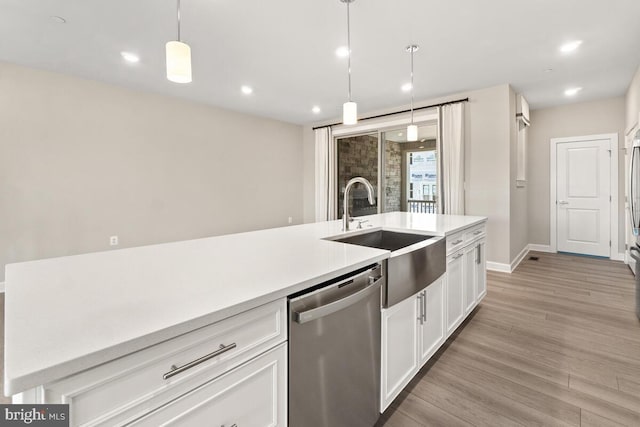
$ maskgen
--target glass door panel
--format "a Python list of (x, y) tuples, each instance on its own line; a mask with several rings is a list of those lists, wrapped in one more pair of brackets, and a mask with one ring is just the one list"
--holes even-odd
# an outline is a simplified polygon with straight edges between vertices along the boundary
[(352, 217), (374, 214), (378, 213), (377, 199), (378, 195), (379, 144), (378, 132), (341, 138), (336, 139), (337, 149), (337, 183), (338, 187), (337, 218), (342, 218), (343, 212), (343, 202), (345, 186), (350, 179), (360, 176), (368, 180), (374, 188), (376, 196), (376, 205), (370, 205), (367, 196), (367, 192), (364, 186), (358, 183), (350, 190), (349, 211)]
[(405, 128), (387, 131), (382, 133), (382, 141), (384, 156), (382, 162), (382, 212), (391, 212), (395, 211), (433, 213), (437, 212), (438, 163), (437, 158), (437, 128), (435, 123), (418, 126), (418, 142), (407, 142)]

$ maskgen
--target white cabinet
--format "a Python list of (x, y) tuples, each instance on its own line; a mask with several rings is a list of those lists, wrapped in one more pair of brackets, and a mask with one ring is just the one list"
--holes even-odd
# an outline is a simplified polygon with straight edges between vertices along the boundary
[(464, 252), (461, 250), (452, 254), (447, 257), (446, 288), (446, 328), (448, 336), (461, 324), (464, 316), (464, 301), (463, 297), (464, 291)]
[(483, 224), (455, 234), (453, 244), (462, 239), (462, 243), (447, 246), (451, 248), (447, 257), (446, 290), (446, 308), (445, 313), (447, 337), (451, 335), (455, 330), (473, 310), (486, 294), (486, 261), (485, 252), (486, 238), (485, 225)]
[(463, 274), (463, 279), (464, 309), (465, 315), (469, 314), (476, 305), (477, 299), (477, 288), (476, 284), (477, 278), (476, 266), (477, 256), (476, 246), (472, 244), (464, 248)]
[(420, 292), (389, 308), (382, 310), (382, 318), (381, 411), (382, 413), (411, 380), (418, 371), (439, 348), (444, 341), (444, 275)]
[(389, 308), (382, 310), (381, 371), (381, 413), (409, 382), (419, 368), (418, 333), (418, 316), (420, 304), (418, 297), (421, 292)]
[(444, 324), (444, 289), (445, 277), (443, 276), (435, 282), (429, 285), (424, 292), (424, 299), (418, 301), (424, 305), (423, 313), (424, 319), (421, 323), (419, 329), (420, 366), (424, 365), (429, 359), (440, 347), (444, 341), (445, 337)]
[[(173, 408), (195, 407), (197, 399), (204, 396), (200, 390), (207, 390), (207, 399), (220, 395), (214, 402), (202, 399), (203, 410), (236, 415), (233, 409), (239, 400), (252, 396), (251, 403), (256, 405), (256, 416), (263, 417), (266, 399), (274, 405), (286, 404), (286, 350), (279, 350), (271, 356), (269, 373), (260, 361), (272, 349), (286, 347), (287, 336), (286, 317), (286, 299), (281, 299), (247, 311), (66, 378), (38, 387), (28, 403), (65, 403), (70, 405), (70, 426), (110, 426), (127, 424), (136, 420), (154, 419), (151, 424), (158, 425), (173, 420)], [(277, 411), (277, 425), (284, 425), (285, 413), (281, 406), (273, 406)], [(232, 421), (240, 425), (272, 425), (276, 424)], [(223, 378), (233, 378), (225, 387)], [(161, 414), (168, 414), (160, 423)], [(227, 425), (225, 420), (216, 425)], [(270, 389), (271, 395), (263, 394)], [(254, 418), (240, 418), (246, 421)]]
[(142, 419), (136, 421), (131, 426), (141, 427), (172, 426), (188, 427), (213, 426), (286, 426), (287, 400), (286, 386), (287, 378), (286, 343), (272, 350), (216, 379), (193, 390), (158, 409)]
[(476, 243), (477, 261), (475, 265), (477, 293), (476, 305), (485, 297), (487, 292), (486, 273), (486, 250), (485, 252), (486, 244), (486, 240), (483, 238)]

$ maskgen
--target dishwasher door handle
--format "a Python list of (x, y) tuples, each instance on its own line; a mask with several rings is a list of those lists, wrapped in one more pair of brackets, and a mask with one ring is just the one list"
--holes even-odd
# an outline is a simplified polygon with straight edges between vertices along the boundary
[(293, 319), (296, 323), (303, 324), (331, 314), (343, 309), (369, 296), (380, 289), (382, 282), (382, 276), (378, 276), (373, 283), (362, 289), (341, 299), (325, 305), (312, 309), (300, 312), (296, 311), (292, 311)]

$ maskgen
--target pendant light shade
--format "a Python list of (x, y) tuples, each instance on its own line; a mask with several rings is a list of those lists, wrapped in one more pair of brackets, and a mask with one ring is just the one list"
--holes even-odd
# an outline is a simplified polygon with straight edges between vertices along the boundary
[(345, 3), (347, 7), (347, 33), (348, 65), (348, 102), (343, 104), (343, 125), (352, 125), (357, 123), (357, 104), (352, 101), (351, 88), (351, 56), (350, 33), (350, 12), (349, 5), (356, 0), (340, 0), (340, 2)]
[(343, 104), (343, 125), (352, 125), (357, 123), (357, 103), (349, 101)]
[(412, 124), (407, 127), (407, 141), (412, 142), (414, 142), (418, 140), (418, 126), (413, 124)]
[(189, 83), (192, 81), (191, 60), (191, 50), (189, 45), (181, 41), (181, 7), (180, 0), (177, 0), (177, 41), (170, 41), (166, 43), (166, 69), (167, 79), (173, 82), (180, 83)]
[(191, 50), (188, 44), (178, 41), (170, 41), (166, 43), (166, 63), (167, 79), (173, 82), (180, 83), (189, 83), (192, 81), (191, 60)]
[(420, 47), (416, 45), (410, 45), (406, 47), (406, 51), (410, 53), (411, 59), (410, 65), (411, 79), (411, 122), (407, 129), (407, 141), (414, 142), (418, 140), (418, 127), (414, 123), (414, 59), (414, 54)]

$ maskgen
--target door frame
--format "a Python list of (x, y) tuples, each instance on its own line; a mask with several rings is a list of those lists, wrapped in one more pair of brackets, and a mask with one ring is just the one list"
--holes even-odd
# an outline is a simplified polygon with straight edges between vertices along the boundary
[(615, 260), (619, 260), (618, 245), (618, 216), (619, 212), (618, 199), (618, 163), (619, 159), (618, 142), (618, 133), (590, 135), (573, 137), (551, 138), (550, 143), (550, 196), (549, 200), (550, 216), (550, 248), (553, 253), (557, 253), (557, 146), (562, 143), (580, 142), (588, 140), (609, 140), (610, 146), (610, 194), (611, 198), (610, 215), (610, 238), (611, 244), (609, 254), (609, 258)]

